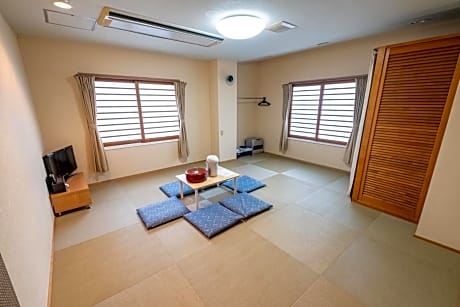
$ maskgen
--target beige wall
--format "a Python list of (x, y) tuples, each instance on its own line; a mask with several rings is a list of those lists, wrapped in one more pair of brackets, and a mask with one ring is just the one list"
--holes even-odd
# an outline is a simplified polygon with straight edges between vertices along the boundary
[[(24, 59), (41, 129), (45, 151), (49, 151), (69, 144), (73, 144), (80, 171), (89, 173), (90, 166), (86, 143), (86, 132), (80, 106), (80, 98), (73, 75), (79, 72), (144, 77), (178, 79), (187, 82), (186, 93), (186, 124), (190, 148), (189, 162), (203, 160), (210, 151), (209, 65), (207, 61), (194, 60), (163, 54), (139, 51), (111, 46), (24, 37), (19, 40)], [(90, 181), (111, 179), (173, 166), (181, 163), (177, 157), (177, 141), (133, 147), (126, 147), (107, 151), (110, 170), (107, 174), (97, 177), (91, 176)]]
[(459, 187), (460, 177), (460, 103), (460, 86), (459, 84), (449, 119), (432, 178), (420, 220), (417, 228), (416, 235), (455, 249), (460, 252), (460, 191)]
[(0, 251), (3, 257), (21, 306), (47, 306), (48, 289), (50, 273), (50, 261), (52, 253), (52, 240), (54, 220), (49, 201), (45, 183), (45, 174), (41, 158), (42, 148), (39, 131), (25, 74), (15, 35), (0, 14), (0, 101), (1, 105), (0, 120), (0, 135), (1, 139), (0, 162), (1, 175), (0, 180)]
[[(269, 108), (257, 108), (257, 134), (265, 139), (265, 151), (279, 154), (278, 148), (281, 125), (282, 93), (282, 84), (294, 81), (311, 80), (355, 75), (367, 73), (372, 50), (377, 47), (392, 43), (407, 41), (426, 37), (458, 32), (460, 24), (458, 20), (454, 22), (447, 22), (429, 25), (430, 24), (409, 27), (404, 30), (318, 48), (312, 50), (266, 60), (258, 63), (257, 81), (258, 92), (261, 96), (265, 96), (272, 104)], [(319, 144), (310, 142), (290, 140), (287, 156), (317, 164), (348, 170), (348, 168), (342, 161), (344, 147)], [(239, 122), (251, 120), (248, 114), (246, 120), (240, 112)]]
[[(244, 145), (244, 140), (249, 137), (257, 137), (258, 115), (258, 108), (262, 108), (257, 106), (258, 100), (248, 100), (238, 99), (237, 110), (237, 145)], [(237, 94), (238, 97), (262, 97), (258, 90), (258, 63), (238, 63)]]

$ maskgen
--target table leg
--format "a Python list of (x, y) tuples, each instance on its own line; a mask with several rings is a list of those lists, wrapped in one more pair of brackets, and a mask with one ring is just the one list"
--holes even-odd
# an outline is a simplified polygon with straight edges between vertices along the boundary
[(180, 193), (180, 198), (182, 199), (184, 198), (183, 191), (183, 183), (180, 179), (179, 181)]
[(196, 210), (200, 209), (199, 208), (198, 195), (198, 189), (195, 189), (195, 198)]
[(233, 179), (234, 194), (235, 196), (237, 193), (237, 177), (236, 177), (234, 178)]

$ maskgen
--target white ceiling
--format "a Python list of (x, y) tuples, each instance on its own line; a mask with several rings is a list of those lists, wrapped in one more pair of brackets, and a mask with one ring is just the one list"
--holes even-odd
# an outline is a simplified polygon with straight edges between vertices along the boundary
[[(240, 61), (255, 60), (316, 47), (318, 43), (327, 42), (332, 43), (384, 32), (408, 25), (409, 22), (422, 16), (434, 14), (459, 7), (459, 0), (286, 0), (199, 0), (192, 1), (176, 0), (161, 1), (155, 0), (70, 0), (74, 9), (67, 11), (54, 7), (51, 0), (0, 0), (0, 12), (14, 30), (20, 35), (61, 38), (97, 42), (170, 53), (205, 59), (230, 59)], [(166, 22), (210, 33), (217, 34), (214, 23), (224, 16), (235, 13), (249, 13), (262, 17), (268, 25), (283, 20), (298, 25), (296, 29), (287, 32), (275, 33), (266, 30), (256, 37), (245, 41), (225, 39), (220, 45), (209, 47), (201, 47), (98, 26), (92, 31), (79, 30), (45, 23), (43, 10), (48, 9), (67, 12), (83, 17), (97, 18), (103, 6), (107, 6), (146, 16), (153, 20)]]

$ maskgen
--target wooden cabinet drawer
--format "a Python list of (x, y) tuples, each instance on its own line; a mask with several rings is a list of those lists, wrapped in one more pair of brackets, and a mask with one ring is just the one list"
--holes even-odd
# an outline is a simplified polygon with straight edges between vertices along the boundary
[(85, 179), (82, 173), (79, 173), (72, 177), (68, 180), (69, 187), (67, 191), (62, 193), (54, 194), (50, 196), (53, 207), (55, 213), (59, 214), (66, 211), (90, 205), (92, 201), (89, 189)]

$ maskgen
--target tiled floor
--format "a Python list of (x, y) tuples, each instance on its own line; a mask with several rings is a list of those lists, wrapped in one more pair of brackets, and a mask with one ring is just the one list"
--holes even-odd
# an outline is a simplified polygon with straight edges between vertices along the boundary
[[(146, 232), (135, 212), (136, 208), (166, 198), (157, 186), (174, 180), (176, 174), (183, 172), (186, 166), (178, 167), (94, 185), (90, 187), (94, 202), (92, 208), (65, 215), (56, 219), (55, 251), (53, 278), (53, 306), (318, 306), (427, 306), (460, 307), (460, 255), (414, 238), (415, 225), (352, 203), (346, 193), (349, 174), (338, 171), (266, 154), (259, 154), (220, 164), (238, 172), (264, 181), (267, 186), (251, 194), (275, 205), (271, 210), (252, 218), (209, 240), (182, 218)], [(232, 194), (222, 188), (202, 192), (200, 196), (202, 205), (217, 201)], [(193, 196), (184, 200), (192, 210)]]

